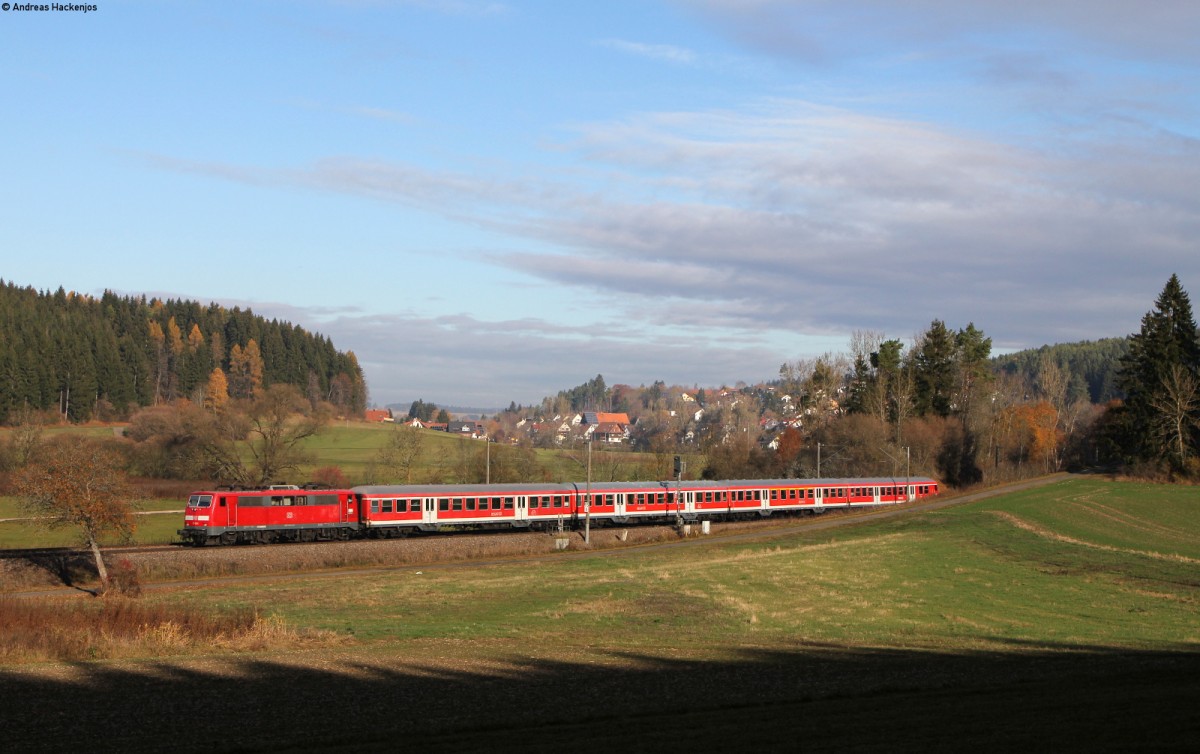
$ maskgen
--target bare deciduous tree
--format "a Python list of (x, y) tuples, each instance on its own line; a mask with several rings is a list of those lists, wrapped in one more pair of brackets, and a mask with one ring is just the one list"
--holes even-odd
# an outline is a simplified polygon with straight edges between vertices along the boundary
[(1194, 374), (1180, 364), (1172, 364), (1163, 376), (1161, 389), (1151, 397), (1150, 403), (1157, 415), (1155, 424), (1159, 440), (1181, 468), (1185, 468), (1191, 451), (1190, 434), (1200, 423), (1196, 418), (1200, 405), (1200, 384)]
[(380, 481), (396, 483), (402, 480), (406, 484), (412, 484), (412, 473), (423, 446), (425, 430), (406, 425), (395, 427), (395, 431), (389, 433), (389, 437), (383, 448), (379, 450), (375, 457), (375, 462), (383, 469), (386, 479)]
[(216, 418), (211, 432), (202, 442), (210, 470), (220, 480), (247, 486), (261, 486), (279, 480), (282, 475), (296, 470), (307, 458), (302, 445), (303, 441), (316, 434), (324, 426), (325, 416), (314, 410), (296, 387), (284, 384), (274, 384), (262, 391), (262, 395), (246, 404), (244, 416), (231, 411)]

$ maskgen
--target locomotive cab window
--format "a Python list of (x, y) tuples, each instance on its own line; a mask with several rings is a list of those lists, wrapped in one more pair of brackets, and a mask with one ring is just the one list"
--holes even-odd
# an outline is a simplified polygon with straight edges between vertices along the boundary
[(212, 500), (212, 495), (193, 495), (189, 497), (188, 506), (191, 507), (196, 507), (205, 508), (210, 507)]

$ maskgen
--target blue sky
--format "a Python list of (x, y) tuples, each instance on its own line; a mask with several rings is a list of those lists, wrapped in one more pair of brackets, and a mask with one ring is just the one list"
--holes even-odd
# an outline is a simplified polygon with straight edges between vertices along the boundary
[(0, 250), (0, 278), (41, 289), (154, 295), (242, 306), (326, 334), (363, 364), (374, 404), (426, 400), (483, 407), (530, 403), (603, 373), (607, 383), (717, 385), (774, 378), (782, 362), (847, 349), (851, 332), (865, 329), (908, 340), (937, 317), (956, 329), (975, 322), (1003, 350), (1134, 333), (1172, 272), (1193, 295), (1200, 291), (1199, 5), (1192, 2), (937, 0), (694, 0), (582, 3), (469, 0), (367, 0), (215, 3), (94, 1), (95, 12), (0, 11)]

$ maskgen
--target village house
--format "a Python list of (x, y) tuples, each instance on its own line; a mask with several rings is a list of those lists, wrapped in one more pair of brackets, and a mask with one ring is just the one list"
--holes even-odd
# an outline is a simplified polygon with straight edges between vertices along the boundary
[(364, 419), (368, 422), (393, 422), (394, 418), (391, 409), (366, 409)]
[(486, 437), (486, 429), (482, 423), (475, 421), (451, 421), (446, 426), (446, 431), (451, 434), (458, 436), (469, 437), (473, 439), (478, 439)]

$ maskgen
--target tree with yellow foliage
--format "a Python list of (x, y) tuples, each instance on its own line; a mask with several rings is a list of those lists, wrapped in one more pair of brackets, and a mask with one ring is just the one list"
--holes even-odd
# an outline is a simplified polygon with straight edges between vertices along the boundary
[(232, 397), (243, 398), (254, 398), (261, 394), (263, 382), (263, 371), (264, 367), (261, 352), (256, 340), (250, 338), (244, 349), (236, 344), (232, 347), (230, 355), (229, 393)]
[(224, 372), (218, 367), (213, 370), (208, 379), (203, 405), (205, 409), (218, 413), (222, 412), (226, 407), (229, 401), (228, 383)]

